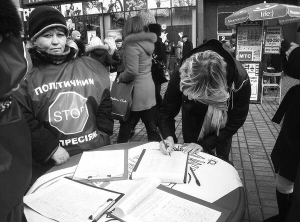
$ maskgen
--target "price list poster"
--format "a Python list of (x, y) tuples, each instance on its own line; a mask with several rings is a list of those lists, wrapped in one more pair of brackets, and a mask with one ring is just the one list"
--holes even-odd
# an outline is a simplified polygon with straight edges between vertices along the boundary
[(240, 24), (237, 28), (237, 48), (236, 59), (240, 61), (244, 61), (261, 62), (262, 48), (262, 44), (263, 28), (260, 22), (250, 22), (248, 23), (244, 23)]
[(280, 26), (274, 26), (272, 27), (266, 27), (266, 34), (264, 52), (266, 54), (279, 54), (280, 52), (281, 41), (282, 31), (282, 27)]
[(251, 86), (251, 94), (250, 101), (256, 103), (259, 99), (260, 76), (262, 61), (262, 51), (263, 29), (262, 22), (258, 21), (253, 22), (248, 22), (237, 25), (237, 38), (236, 55), (236, 59), (241, 62), (248, 74), (250, 80)]

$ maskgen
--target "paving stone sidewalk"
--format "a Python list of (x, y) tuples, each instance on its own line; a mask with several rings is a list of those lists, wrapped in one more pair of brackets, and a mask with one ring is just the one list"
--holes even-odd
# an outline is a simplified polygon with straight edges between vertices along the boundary
[[(230, 158), (233, 162), (236, 169), (239, 173), (241, 179), (244, 185), (247, 204), (245, 216), (243, 222), (260, 222), (269, 217), (278, 213), (275, 191), (275, 178), (274, 169), (271, 162), (270, 155), (280, 130), (280, 125), (273, 123), (271, 120), (278, 107), (278, 100), (274, 102), (274, 99), (263, 99), (263, 104), (251, 104), (247, 118), (242, 128), (240, 128), (233, 138), (232, 147)], [(147, 134), (143, 123), (140, 121), (135, 129), (135, 134), (132, 139), (132, 141), (147, 141)], [(299, 83), (299, 81), (286, 76), (283, 77), (282, 92), (282, 99), (290, 87)], [(182, 136), (181, 119), (181, 112), (176, 118), (176, 134), (179, 139), (179, 143), (183, 142)], [(115, 143), (119, 129), (119, 123), (115, 121), (114, 133), (111, 138), (113, 143)], [(162, 86), (162, 95), (167, 88), (167, 83)]]

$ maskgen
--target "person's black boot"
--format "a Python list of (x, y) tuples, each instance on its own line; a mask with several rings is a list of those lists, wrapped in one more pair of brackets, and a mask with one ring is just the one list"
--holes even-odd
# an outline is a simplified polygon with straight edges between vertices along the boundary
[(279, 214), (271, 217), (263, 221), (264, 222), (285, 222), (286, 219), (291, 206), (292, 200), (292, 193), (290, 194), (286, 194), (280, 193), (276, 188), (276, 195), (279, 212)]

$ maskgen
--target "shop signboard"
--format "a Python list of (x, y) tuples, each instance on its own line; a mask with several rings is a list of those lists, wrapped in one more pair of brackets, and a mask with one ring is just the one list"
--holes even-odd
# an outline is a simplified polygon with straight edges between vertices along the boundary
[(281, 26), (274, 26), (272, 27), (266, 27), (266, 34), (264, 52), (266, 54), (279, 54), (280, 47), (281, 43)]
[(255, 103), (259, 102), (260, 94), (260, 84), (262, 60), (263, 33), (263, 29), (262, 22), (248, 22), (237, 25), (237, 36), (236, 55), (236, 59), (242, 63), (248, 74), (250, 80), (251, 86), (251, 94), (250, 101)]
[(232, 34), (230, 33), (218, 33), (218, 40), (222, 42), (225, 41), (230, 41)]
[(26, 5), (38, 4), (45, 3), (51, 4), (52, 3), (62, 1), (60, 0), (23, 0), (23, 4)]
[[(236, 55), (236, 59), (240, 61), (241, 58), (243, 60), (241, 61), (255, 61), (259, 62), (261, 61), (262, 49), (262, 41), (263, 31), (262, 24), (260, 23), (254, 22), (256, 23), (247, 22), (249, 23), (239, 25), (237, 28), (237, 45), (236, 49), (237, 51)], [(245, 55), (245, 52), (250, 52), (251, 50), (252, 54), (251, 60), (249, 59), (249, 53)], [(248, 56), (248, 57), (245, 58), (245, 56)]]
[(259, 77), (260, 67), (260, 63), (252, 63), (242, 62), (242, 64), (247, 72), (250, 80), (251, 88), (251, 95), (250, 100), (253, 101), (257, 101), (259, 97), (258, 98), (259, 92)]

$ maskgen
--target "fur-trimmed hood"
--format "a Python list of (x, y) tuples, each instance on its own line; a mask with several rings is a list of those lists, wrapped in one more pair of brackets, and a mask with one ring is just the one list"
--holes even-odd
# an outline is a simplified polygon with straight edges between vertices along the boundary
[(155, 33), (147, 32), (147, 33), (143, 31), (139, 33), (127, 35), (124, 41), (124, 48), (126, 48), (126, 45), (133, 44), (135, 43), (141, 46), (148, 55), (152, 54), (153, 52), (154, 44), (157, 40), (157, 37)]
[(107, 50), (108, 52), (109, 47), (106, 45), (98, 45), (94, 46), (87, 46), (86, 49), (86, 53), (94, 52), (95, 54), (99, 56), (103, 55)]
[(15, 5), (14, 4), (11, 0), (0, 0), (0, 34), (3, 34), (12, 33), (16, 35), (19, 35), (21, 30), (22, 30), (22, 26), (20, 18)]

